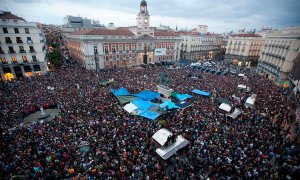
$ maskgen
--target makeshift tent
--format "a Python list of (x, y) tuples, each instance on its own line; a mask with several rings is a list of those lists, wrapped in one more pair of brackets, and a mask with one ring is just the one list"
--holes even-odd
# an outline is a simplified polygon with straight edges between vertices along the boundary
[(187, 102), (183, 101), (182, 102), (176, 103), (174, 104), (177, 106), (182, 109), (184, 109), (190, 106), (191, 106), (191, 104)]
[(236, 116), (239, 116), (242, 112), (239, 108), (235, 108), (234, 110), (235, 111), (229, 114), (226, 115), (234, 119), (238, 117)]
[(169, 110), (179, 108), (179, 107), (175, 105), (172, 101), (168, 100), (168, 101), (163, 102), (165, 103), (160, 104), (160, 108), (164, 110)]
[(156, 118), (160, 116), (161, 115), (157, 112), (147, 111), (143, 111), (138, 114), (138, 115), (146, 118), (151, 120), (155, 120)]
[(189, 142), (184, 138), (181, 135), (177, 136), (176, 141), (176, 142), (169, 146), (165, 147), (163, 147), (156, 149), (156, 153), (160, 156), (165, 160), (172, 156), (174, 154), (180, 149), (186, 146)]
[(163, 128), (159, 130), (151, 137), (156, 141), (156, 142), (162, 146), (164, 146), (164, 145), (167, 141), (168, 137), (174, 135), (167, 129)]
[(224, 110), (222, 111), (230, 112), (230, 111), (232, 108), (229, 104), (223, 103), (219, 106), (219, 109)]
[(200, 95), (209, 97), (211, 94), (211, 93), (204, 91), (195, 89), (191, 91), (194, 92), (192, 93), (199, 94)]
[(180, 93), (176, 94), (176, 98), (180, 101), (182, 101), (188, 98), (192, 98), (192, 96), (188, 94), (178, 94)]
[(246, 89), (247, 86), (245, 85), (240, 84), (239, 86), (238, 84), (238, 88), (241, 89)]
[(159, 93), (148, 90), (146, 90), (137, 94), (134, 94), (134, 96), (138, 97), (144, 100), (149, 101), (154, 99), (160, 96), (160, 95)]
[(247, 107), (253, 107), (256, 99), (257, 94), (256, 96), (256, 94), (252, 94), (251, 96), (247, 98), (245, 104), (243, 104)]
[(138, 109), (138, 107), (132, 103), (128, 103), (130, 104), (125, 105), (124, 108), (128, 113), (131, 113), (137, 109)]
[(122, 87), (119, 89), (111, 89), (112, 93), (116, 96), (119, 96), (130, 95), (130, 94), (126, 88)]
[(137, 99), (137, 97), (129, 95), (130, 96), (117, 96), (117, 98), (120, 104), (126, 104), (133, 100)]
[(239, 77), (244, 77), (246, 75), (242, 74), (238, 74)]
[(234, 95), (232, 95), (233, 99), (239, 101), (240, 103), (241, 99), (241, 98)]
[(136, 99), (130, 102), (135, 105), (137, 108), (138, 106), (138, 110), (144, 111), (142, 110), (147, 110), (153, 106), (155, 105), (155, 104), (149, 101), (147, 101), (140, 99)]

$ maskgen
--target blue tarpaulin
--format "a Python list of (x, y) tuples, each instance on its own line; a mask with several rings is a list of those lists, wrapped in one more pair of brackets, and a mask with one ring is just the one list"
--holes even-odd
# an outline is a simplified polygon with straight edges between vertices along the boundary
[(183, 102), (175, 103), (176, 107), (177, 106), (182, 109), (189, 107), (191, 104), (187, 102), (181, 101)]
[(146, 101), (141, 99), (137, 99), (130, 102), (132, 103), (139, 108), (137, 109), (143, 111), (146, 110), (147, 110), (155, 105), (155, 104), (149, 101)]
[(176, 98), (180, 101), (182, 101), (188, 98), (192, 98), (192, 96), (188, 94), (176, 94)]
[(207, 96), (207, 97), (211, 95), (211, 93), (204, 91), (195, 89), (193, 90), (192, 91), (192, 92), (203, 96)]
[(160, 104), (160, 108), (165, 109), (163, 110), (168, 110), (172, 109), (179, 108), (179, 107), (175, 105), (172, 101), (168, 100), (164, 102), (165, 103)]
[(160, 114), (156, 112), (148, 111), (143, 111), (138, 115), (152, 120), (155, 120), (159, 115), (160, 117)]
[(160, 96), (160, 95), (159, 93), (148, 90), (146, 90), (137, 94), (134, 94), (134, 96), (136, 96), (144, 100), (149, 101), (154, 99)]
[(123, 87), (119, 88), (121, 89), (111, 89), (112, 93), (116, 96), (121, 96), (130, 95), (129, 91), (127, 89)]

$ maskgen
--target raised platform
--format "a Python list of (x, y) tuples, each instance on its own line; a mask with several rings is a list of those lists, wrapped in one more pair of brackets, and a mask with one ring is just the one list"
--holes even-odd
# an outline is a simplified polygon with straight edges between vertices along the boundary
[(45, 111), (44, 109), (44, 114), (40, 114), (42, 113), (39, 111), (36, 112), (32, 114), (25, 118), (23, 122), (25, 123), (23, 124), (26, 124), (36, 122), (45, 121), (49, 121), (55, 118), (55, 116), (59, 115), (60, 114), (60, 110), (58, 109), (46, 109)]

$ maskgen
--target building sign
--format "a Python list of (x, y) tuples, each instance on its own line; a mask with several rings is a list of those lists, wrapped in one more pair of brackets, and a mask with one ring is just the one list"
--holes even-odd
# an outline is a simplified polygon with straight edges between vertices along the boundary
[(159, 56), (166, 55), (166, 48), (159, 48), (155, 49), (155, 56)]

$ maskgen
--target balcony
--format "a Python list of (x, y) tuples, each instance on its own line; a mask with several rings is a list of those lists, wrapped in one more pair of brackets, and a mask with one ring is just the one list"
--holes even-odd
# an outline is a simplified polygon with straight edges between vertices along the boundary
[(105, 54), (109, 54), (109, 52), (107, 51), (105, 51)]
[(27, 40), (28, 45), (29, 44), (33, 44), (33, 41), (31, 40)]
[(30, 53), (34, 53), (37, 52), (33, 49), (29, 50)]
[(9, 40), (4, 41), (7, 43), (5, 44), (12, 44), (12, 42), (13, 41)]
[(1, 50), (0, 53), (1, 54), (5, 54), (5, 52)]
[(12, 54), (17, 53), (13, 50), (9, 50), (9, 53)]
[(26, 51), (24, 50), (19, 50), (19, 53), (26, 53)]

